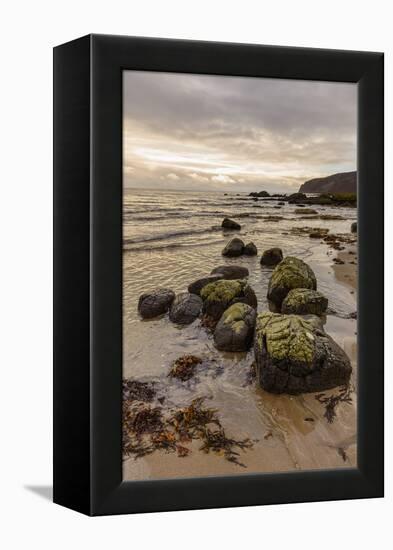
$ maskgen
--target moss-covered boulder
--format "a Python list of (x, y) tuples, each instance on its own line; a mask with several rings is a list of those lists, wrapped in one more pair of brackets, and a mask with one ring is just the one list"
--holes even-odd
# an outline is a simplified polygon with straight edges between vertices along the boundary
[(208, 275), (199, 279), (198, 279), (191, 283), (188, 287), (188, 291), (193, 294), (200, 295), (200, 291), (201, 291), (203, 287), (212, 282), (223, 279), (224, 277), (222, 274), (217, 272), (218, 273)]
[(276, 307), (280, 308), (283, 301), (291, 289), (301, 288), (314, 290), (318, 289), (315, 275), (311, 268), (303, 261), (295, 257), (288, 256), (276, 266), (269, 281), (267, 297)]
[(351, 364), (343, 350), (323, 330), (318, 317), (312, 316), (306, 318), (296, 315), (289, 315), (277, 314), (268, 312), (257, 316), (254, 349), (257, 368), (257, 379), (262, 388), (272, 393), (279, 393), (298, 394), (308, 392), (324, 391), (348, 383), (351, 375)]
[(222, 315), (215, 329), (214, 336), (215, 347), (220, 350), (233, 352), (242, 351), (246, 351), (250, 348), (252, 344), (256, 319), (256, 310), (244, 303), (235, 303), (227, 309)]
[(195, 294), (185, 292), (177, 295), (171, 306), (169, 313), (169, 319), (174, 323), (183, 325), (187, 325), (193, 322), (198, 317), (201, 312), (203, 303), (201, 298)]
[(242, 279), (248, 277), (250, 271), (246, 267), (235, 265), (223, 265), (213, 269), (211, 273), (212, 275), (221, 274), (223, 278), (229, 280), (238, 279)]
[(244, 242), (239, 238), (235, 237), (229, 241), (225, 247), (222, 251), (222, 255), (224, 256), (231, 257), (236, 257), (242, 255), (245, 247)]
[(210, 283), (201, 290), (201, 297), (203, 301), (203, 312), (210, 317), (214, 319), (219, 319), (226, 309), (235, 303), (245, 303), (256, 309), (257, 305), (257, 299), (253, 290), (245, 280), (220, 280), (213, 283)]
[(158, 316), (167, 312), (175, 298), (175, 293), (171, 289), (165, 288), (158, 288), (148, 292), (144, 293), (139, 297), (138, 306), (138, 313), (144, 318), (152, 318)]
[(328, 306), (328, 299), (318, 291), (306, 289), (292, 289), (287, 295), (282, 304), (281, 312), (287, 314), (295, 314), (306, 315), (304, 314), (322, 315), (325, 313)]
[(274, 266), (281, 262), (283, 259), (283, 254), (281, 249), (277, 247), (273, 247), (275, 248), (271, 248), (264, 251), (261, 257), (260, 264), (266, 266)]

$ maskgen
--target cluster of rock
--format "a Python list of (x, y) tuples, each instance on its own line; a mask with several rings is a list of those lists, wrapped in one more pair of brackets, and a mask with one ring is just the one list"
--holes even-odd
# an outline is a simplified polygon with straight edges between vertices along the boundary
[(237, 257), (242, 255), (246, 255), (250, 256), (257, 255), (258, 251), (256, 245), (252, 242), (245, 244), (241, 238), (235, 237), (229, 241), (222, 251), (222, 255), (228, 257)]
[[(289, 256), (284, 258), (281, 248), (274, 247), (264, 251), (260, 260), (261, 265), (273, 268), (269, 281), (267, 295), (271, 311), (257, 314), (257, 296), (247, 280), (249, 272), (246, 267), (235, 265), (223, 265), (213, 269), (211, 273), (190, 283), (187, 291), (177, 295), (169, 288), (158, 288), (139, 296), (138, 310), (142, 318), (149, 319), (168, 313), (171, 322), (181, 325), (189, 325), (202, 315), (202, 326), (213, 330), (214, 344), (219, 351), (240, 352), (249, 350), (253, 344), (258, 380), (261, 387), (270, 392), (295, 394), (305, 392), (322, 391), (348, 382), (351, 372), (351, 365), (343, 350), (324, 332), (320, 317), (327, 312), (328, 299), (317, 290), (317, 280), (311, 267), (299, 258)], [(233, 237), (221, 252), (225, 257), (254, 256), (258, 254), (257, 246), (251, 242), (246, 245), (240, 237)], [(315, 228), (309, 232), (310, 238), (319, 238), (340, 245), (337, 236), (329, 235), (327, 229)], [(226, 217), (221, 224), (224, 229), (241, 230), (241, 225)], [(295, 193), (287, 201), (297, 203), (307, 197), (301, 193)], [(314, 214), (314, 209), (298, 208), (295, 213)], [(253, 197), (268, 196), (263, 192), (249, 194)], [(358, 230), (355, 225), (351, 231)]]

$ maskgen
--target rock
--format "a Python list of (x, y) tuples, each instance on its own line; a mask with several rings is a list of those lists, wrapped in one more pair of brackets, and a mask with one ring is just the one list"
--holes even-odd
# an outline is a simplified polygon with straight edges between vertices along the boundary
[(257, 307), (257, 299), (253, 290), (246, 281), (237, 279), (235, 280), (220, 280), (209, 284), (204, 287), (201, 292), (201, 297), (203, 300), (203, 312), (210, 317), (214, 319), (219, 319), (226, 309), (235, 303), (245, 303), (255, 308)]
[(250, 256), (257, 255), (258, 251), (256, 246), (253, 242), (249, 242), (251, 243), (246, 244), (243, 251), (243, 254)]
[(300, 288), (315, 290), (317, 289), (317, 284), (314, 272), (305, 262), (295, 257), (288, 256), (276, 266), (271, 276), (269, 283), (267, 296), (269, 300), (275, 304), (275, 306), (280, 307), (288, 292), (293, 289)]
[(318, 214), (318, 213), (315, 209), (305, 208), (300, 208), (302, 209), (296, 208), (295, 210), (295, 214), (308, 214)]
[(138, 306), (138, 313), (144, 318), (152, 318), (167, 312), (175, 298), (175, 293), (171, 289), (163, 288), (158, 288), (143, 294), (139, 297)]
[(275, 266), (283, 260), (283, 256), (282, 251), (280, 248), (272, 248), (264, 251), (263, 253), (260, 261), (261, 265), (271, 266)]
[(250, 348), (252, 344), (256, 319), (256, 310), (244, 303), (235, 303), (224, 311), (216, 327), (214, 334), (214, 341), (217, 349), (224, 351), (246, 351)]
[(307, 181), (301, 185), (300, 190), (301, 192), (312, 193), (356, 193), (357, 179), (357, 174), (356, 170), (351, 172), (339, 173), (325, 177), (312, 179)]
[(241, 229), (241, 225), (234, 221), (228, 218), (224, 218), (224, 219), (222, 222), (222, 227), (226, 229), (235, 230), (239, 230)]
[(185, 292), (177, 295), (171, 306), (169, 314), (169, 318), (172, 322), (185, 325), (193, 322), (199, 315), (202, 309), (203, 302), (201, 298), (195, 294)]
[(309, 233), (309, 237), (312, 238), (318, 238), (322, 239), (325, 238), (329, 231), (329, 229), (321, 228), (315, 228), (314, 230)]
[(236, 237), (230, 240), (222, 251), (222, 255), (224, 256), (231, 257), (235, 257), (239, 256), (243, 254), (244, 246), (245, 246), (243, 241), (239, 238)]
[(328, 306), (328, 299), (318, 291), (306, 289), (292, 289), (287, 295), (282, 304), (281, 312), (287, 314), (293, 314), (306, 315), (304, 314), (322, 315), (325, 313)]
[(249, 273), (248, 269), (244, 267), (240, 266), (230, 265), (224, 265), (216, 268), (212, 270), (211, 274), (213, 275), (217, 274), (221, 274), (224, 279), (229, 280), (238, 279), (242, 279), (248, 277)]
[(353, 233), (357, 233), (357, 222), (353, 222), (351, 225), (351, 232)]
[(307, 198), (306, 194), (302, 193), (298, 192), (300, 193), (294, 193), (288, 196), (288, 202), (289, 204), (293, 204), (297, 202), (301, 202)]
[(343, 385), (348, 384), (352, 370), (350, 362), (343, 350), (323, 331), (317, 317), (311, 316), (307, 318), (296, 315), (289, 315), (275, 314), (270, 312), (257, 315), (254, 350), (257, 369), (257, 379), (262, 388), (269, 392), (295, 394), (322, 391)]
[(254, 192), (249, 193), (249, 196), (254, 197), (269, 197), (270, 195), (267, 191), (263, 190), (264, 191)]
[[(199, 296), (202, 289), (206, 284), (225, 278), (222, 274), (217, 272), (217, 273), (205, 276), (195, 281), (188, 286), (188, 292)], [(235, 277), (233, 278), (237, 278), (239, 277)], [(248, 271), (247, 274), (248, 276)]]
[(285, 202), (278, 202), (278, 205), (283, 206), (285, 205)]

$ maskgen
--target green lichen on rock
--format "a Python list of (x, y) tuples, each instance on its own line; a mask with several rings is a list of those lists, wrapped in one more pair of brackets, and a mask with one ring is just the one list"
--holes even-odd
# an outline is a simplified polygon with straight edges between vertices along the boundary
[(222, 320), (225, 325), (230, 325), (235, 333), (240, 333), (244, 327), (245, 323), (244, 318), (248, 312), (250, 308), (246, 304), (242, 303), (236, 303), (231, 306), (223, 313)]
[(305, 392), (323, 391), (338, 386), (348, 384), (352, 370), (350, 362), (344, 351), (334, 341), (331, 337), (324, 332), (320, 318), (314, 315), (305, 316), (281, 314), (266, 312), (258, 315), (256, 323), (254, 349), (258, 381), (262, 388), (273, 393), (280, 393), (299, 394)]
[(294, 315), (284, 315), (267, 312), (259, 315), (257, 319), (257, 323), (256, 336), (259, 347), (265, 345), (267, 351), (272, 358), (278, 360), (286, 359), (290, 361), (308, 364), (312, 363), (315, 352), (315, 338), (313, 334), (314, 328), (313, 324), (298, 316)]
[(281, 307), (283, 301), (291, 289), (302, 288), (316, 290), (317, 286), (317, 283), (315, 275), (311, 268), (303, 261), (295, 257), (288, 256), (281, 262), (277, 266), (274, 270), (269, 282), (267, 298), (273, 302), (277, 307)]
[(220, 280), (209, 284), (204, 287), (201, 292), (201, 297), (203, 301), (203, 309), (205, 313), (215, 319), (218, 319), (228, 307), (237, 302), (243, 302), (255, 308), (257, 307), (257, 300), (254, 292), (245, 280)]
[(246, 285), (245, 281), (239, 280), (220, 280), (207, 285), (202, 289), (201, 294), (202, 299), (208, 301), (208, 302), (223, 301), (228, 303), (240, 293)]
[(250, 305), (243, 303), (235, 303), (225, 310), (220, 319), (216, 327), (214, 334), (214, 341), (217, 348), (224, 351), (245, 351), (249, 349), (252, 344), (256, 319), (256, 311)]
[(328, 303), (328, 299), (322, 294), (320, 292), (308, 289), (292, 289), (287, 295), (282, 304), (282, 313), (293, 314), (306, 314), (323, 315), (327, 309)]

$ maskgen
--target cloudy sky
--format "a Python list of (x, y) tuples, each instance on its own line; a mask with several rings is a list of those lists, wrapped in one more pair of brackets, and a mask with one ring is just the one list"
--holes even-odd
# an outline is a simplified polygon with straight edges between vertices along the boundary
[(355, 84), (254, 78), (124, 71), (123, 141), (124, 155), (124, 183), (127, 187), (248, 192), (253, 190), (284, 191), (296, 191), (301, 183), (312, 178), (356, 169), (356, 132), (357, 90)]

